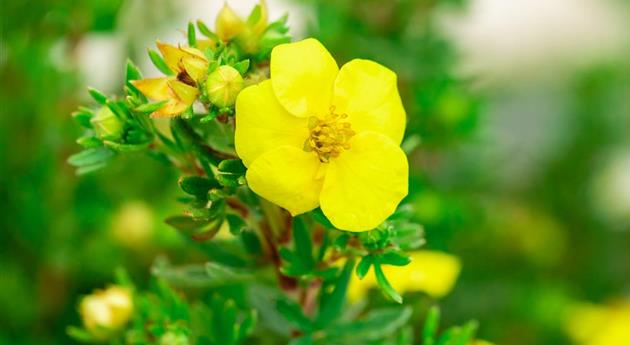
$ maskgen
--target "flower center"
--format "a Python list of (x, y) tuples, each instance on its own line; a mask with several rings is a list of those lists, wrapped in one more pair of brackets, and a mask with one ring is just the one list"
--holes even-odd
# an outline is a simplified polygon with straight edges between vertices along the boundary
[(338, 157), (341, 152), (350, 148), (349, 140), (355, 133), (351, 128), (351, 124), (344, 120), (348, 117), (347, 114), (338, 114), (334, 112), (335, 108), (331, 106), (330, 114), (323, 118), (313, 116), (309, 118), (308, 126), (310, 133), (304, 144), (304, 150), (308, 152), (314, 151), (318, 156), (321, 162), (325, 163), (329, 162), (331, 158)]

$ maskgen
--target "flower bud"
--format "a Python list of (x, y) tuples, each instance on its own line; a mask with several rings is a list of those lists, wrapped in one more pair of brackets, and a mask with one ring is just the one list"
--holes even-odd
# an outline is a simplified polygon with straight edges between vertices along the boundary
[(215, 22), (215, 30), (217, 35), (220, 39), (224, 41), (228, 41), (235, 37), (242, 32), (245, 27), (245, 23), (243, 21), (232, 9), (226, 2), (218, 15)]
[(120, 139), (123, 133), (123, 124), (120, 120), (107, 106), (102, 106), (96, 114), (91, 120), (91, 123), (95, 131), (99, 138), (104, 139), (115, 140)]
[(111, 335), (122, 328), (130, 320), (133, 310), (133, 303), (131, 293), (128, 289), (120, 286), (111, 286), (105, 290), (98, 290), (92, 294), (83, 298), (80, 304), (79, 309), (85, 329), (98, 339), (106, 339)]
[(219, 67), (209, 75), (206, 81), (206, 88), (209, 100), (214, 104), (221, 108), (231, 106), (235, 103), (236, 97), (243, 87), (243, 79), (239, 72), (234, 68), (230, 66), (225, 65)]

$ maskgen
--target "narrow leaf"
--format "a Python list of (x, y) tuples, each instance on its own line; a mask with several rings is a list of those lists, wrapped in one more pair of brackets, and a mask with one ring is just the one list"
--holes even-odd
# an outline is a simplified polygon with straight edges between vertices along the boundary
[(156, 67), (159, 70), (164, 74), (169, 76), (174, 74), (160, 55), (155, 51), (149, 48), (148, 53), (150, 58), (152, 62)]
[(400, 294), (392, 287), (382, 271), (382, 268), (379, 262), (374, 262), (374, 270), (377, 282), (379, 287), (386, 297), (398, 303), (402, 303), (402, 298)]
[(100, 104), (104, 105), (107, 103), (108, 99), (104, 94), (97, 90), (93, 88), (88, 88), (88, 91), (91, 96), (94, 100)]
[(433, 345), (435, 342), (435, 338), (437, 333), (438, 325), (439, 327), (440, 311), (437, 306), (432, 306), (429, 310), (425, 321), (422, 333), (422, 337), (423, 341), (422, 344), (427, 345)]
[(196, 46), (196, 41), (197, 43), (195, 28), (194, 24), (191, 22), (188, 23), (187, 34), (188, 42), (189, 46), (194, 47)]

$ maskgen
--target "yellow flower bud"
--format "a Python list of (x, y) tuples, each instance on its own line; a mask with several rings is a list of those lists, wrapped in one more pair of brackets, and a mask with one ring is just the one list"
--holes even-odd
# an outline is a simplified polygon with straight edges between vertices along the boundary
[(243, 21), (232, 9), (226, 2), (218, 15), (215, 22), (215, 30), (217, 35), (220, 39), (224, 41), (228, 41), (235, 37), (243, 31), (245, 27), (245, 23)]
[(243, 87), (243, 79), (239, 72), (233, 67), (225, 65), (219, 67), (209, 75), (206, 84), (209, 101), (211, 102), (219, 107), (226, 107), (234, 104), (237, 96)]
[(123, 132), (123, 125), (119, 118), (106, 106), (102, 106), (96, 114), (91, 120), (93, 126), (95, 131), (99, 138), (104, 139), (116, 140), (120, 138)]
[(105, 290), (98, 290), (92, 294), (83, 298), (80, 304), (79, 309), (85, 329), (98, 339), (105, 339), (115, 332), (123, 327), (130, 320), (133, 310), (133, 302), (131, 292), (126, 288), (119, 286), (111, 286)]

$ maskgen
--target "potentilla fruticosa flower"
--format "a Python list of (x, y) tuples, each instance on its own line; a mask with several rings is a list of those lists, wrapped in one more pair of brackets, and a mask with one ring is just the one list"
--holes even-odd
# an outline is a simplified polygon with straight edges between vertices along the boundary
[(131, 81), (134, 86), (148, 98), (155, 101), (168, 101), (165, 105), (153, 113), (151, 117), (161, 117), (176, 116), (180, 114), (190, 107), (195, 101), (200, 93), (199, 88), (207, 74), (209, 63), (207, 59), (203, 53), (197, 49), (190, 47), (177, 47), (159, 42), (157, 44), (166, 64), (175, 75), (171, 76)]
[(315, 39), (307, 39), (300, 42), (278, 45), (271, 52), (270, 79), (244, 89), (236, 100), (236, 128), (235, 139), (236, 151), (248, 168), (246, 177), (250, 188), (257, 194), (297, 215), (320, 207), (326, 216), (337, 228), (352, 231), (365, 231), (376, 227), (392, 214), (408, 190), (408, 164), (406, 156), (399, 146), (405, 130), (406, 116), (397, 87), (397, 78), (394, 72), (373, 61), (358, 59), (350, 61), (339, 69), (337, 63), (323, 45)]

